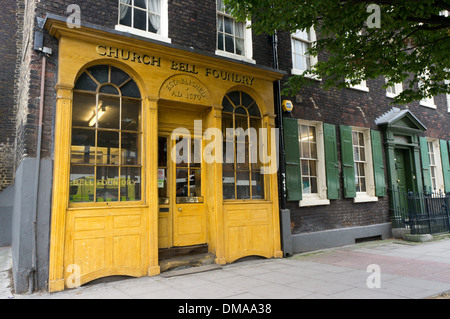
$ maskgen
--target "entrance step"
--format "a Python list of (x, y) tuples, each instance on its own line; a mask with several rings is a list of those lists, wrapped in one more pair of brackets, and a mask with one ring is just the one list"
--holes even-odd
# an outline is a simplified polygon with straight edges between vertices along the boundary
[(159, 259), (160, 261), (177, 257), (189, 255), (201, 254), (208, 253), (208, 245), (196, 245), (194, 246), (180, 247), (176, 247), (165, 249), (160, 249), (159, 252)]
[(178, 270), (182, 270), (194, 267), (200, 267), (205, 266), (214, 265), (214, 261), (215, 257), (212, 253), (208, 253), (208, 249), (207, 245), (203, 245), (199, 246), (193, 246), (189, 247), (175, 248), (160, 250), (159, 254), (160, 264), (160, 269), (161, 273), (169, 271)]

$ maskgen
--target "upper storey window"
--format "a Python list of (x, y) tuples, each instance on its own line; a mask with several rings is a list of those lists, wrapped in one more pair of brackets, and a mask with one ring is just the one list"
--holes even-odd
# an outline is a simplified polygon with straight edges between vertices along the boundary
[(236, 21), (236, 19), (230, 14), (226, 8), (223, 0), (217, 0), (217, 47), (216, 54), (249, 62), (254, 63), (256, 62), (252, 58), (253, 54), (252, 45), (252, 33), (250, 27), (250, 22), (245, 23)]
[(116, 30), (128, 32), (138, 35), (166, 42), (171, 42), (168, 36), (168, 0), (119, 0), (118, 26), (117, 24)]

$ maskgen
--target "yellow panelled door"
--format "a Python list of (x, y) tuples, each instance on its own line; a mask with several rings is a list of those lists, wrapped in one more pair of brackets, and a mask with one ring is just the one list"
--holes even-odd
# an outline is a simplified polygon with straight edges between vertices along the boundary
[[(160, 177), (158, 181), (159, 193), (159, 248), (181, 247), (206, 244), (207, 240), (206, 221), (206, 209), (203, 194), (203, 187), (205, 174), (201, 160), (195, 161), (193, 152), (194, 150), (194, 139), (186, 139), (184, 143), (179, 140), (172, 141), (170, 137), (159, 137), (159, 167), (158, 172)], [(172, 158), (173, 151), (187, 160), (177, 164)], [(200, 147), (198, 151), (202, 151), (202, 141), (198, 140)], [(185, 145), (184, 149), (179, 145)]]

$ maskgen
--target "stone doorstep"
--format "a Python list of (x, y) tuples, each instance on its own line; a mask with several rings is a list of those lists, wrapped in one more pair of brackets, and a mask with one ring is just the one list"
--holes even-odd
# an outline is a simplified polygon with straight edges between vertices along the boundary
[(161, 273), (168, 272), (166, 271), (184, 270), (187, 268), (199, 267), (203, 266), (212, 265), (214, 264), (214, 260), (215, 258), (213, 254), (207, 253), (201, 253), (199, 254), (193, 254), (181, 256), (178, 256), (160, 261), (160, 267)]

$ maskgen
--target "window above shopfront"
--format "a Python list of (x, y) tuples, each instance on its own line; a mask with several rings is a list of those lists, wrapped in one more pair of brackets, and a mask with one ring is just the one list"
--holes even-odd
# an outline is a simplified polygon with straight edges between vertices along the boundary
[(171, 41), (168, 36), (168, 0), (119, 0), (118, 26), (116, 26), (116, 30), (127, 32), (161, 41), (170, 43)]
[(252, 37), (251, 24), (249, 21), (245, 22), (238, 22), (227, 10), (223, 0), (217, 0), (217, 47), (216, 54), (219, 55), (252, 63), (256, 63), (253, 59)]

